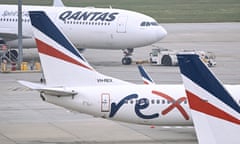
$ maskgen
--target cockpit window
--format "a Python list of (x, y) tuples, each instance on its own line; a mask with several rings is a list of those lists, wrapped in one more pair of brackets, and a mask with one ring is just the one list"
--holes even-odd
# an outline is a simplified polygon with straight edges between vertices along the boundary
[(146, 26), (146, 22), (143, 22), (139, 25), (142, 26)]
[(146, 26), (150, 26), (152, 24), (150, 22), (146, 22)]
[(160, 25), (156, 22), (151, 22), (151, 25), (156, 26)]
[(142, 22), (141, 22), (140, 26), (143, 27), (153, 26), (157, 26), (160, 25), (156, 22), (150, 22), (144, 21)]

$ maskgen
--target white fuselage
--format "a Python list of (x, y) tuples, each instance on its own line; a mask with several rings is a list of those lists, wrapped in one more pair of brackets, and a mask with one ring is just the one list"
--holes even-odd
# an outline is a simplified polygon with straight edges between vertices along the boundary
[[(58, 25), (77, 48), (111, 49), (120, 49), (133, 48), (145, 46), (156, 42), (160, 40), (165, 37), (167, 33), (164, 28), (157, 23), (154, 19), (150, 17), (136, 12), (125, 10), (105, 8), (90, 8), (62, 7), (40, 6), (23, 6), (22, 22), (23, 28), (23, 48), (31, 48), (36, 47), (35, 41), (31, 38), (33, 37), (30, 20), (29, 16), (28, 11), (38, 10), (42, 10), (46, 12), (53, 21)], [(4, 39), (10, 47), (18, 47), (18, 42), (17, 38), (18, 30), (18, 20), (17, 5), (0, 5), (0, 38)]]
[[(109, 85), (105, 86), (89, 86), (78, 88), (69, 88), (69, 90), (73, 90), (79, 93), (78, 95), (71, 97), (63, 97), (50, 96), (44, 95), (45, 100), (50, 103), (60, 106), (64, 107), (68, 109), (92, 115), (97, 117), (101, 117), (109, 119), (133, 123), (151, 125), (162, 125), (166, 126), (169, 125), (180, 126), (193, 125), (192, 119), (190, 113), (189, 105), (187, 101), (186, 96), (183, 85), (126, 85), (118, 86), (120, 85), (112, 86)], [(225, 87), (230, 91), (233, 96), (237, 97), (237, 92), (240, 87), (239, 85), (233, 86), (234, 85), (229, 85)], [(239, 101), (239, 97), (235, 99)]]

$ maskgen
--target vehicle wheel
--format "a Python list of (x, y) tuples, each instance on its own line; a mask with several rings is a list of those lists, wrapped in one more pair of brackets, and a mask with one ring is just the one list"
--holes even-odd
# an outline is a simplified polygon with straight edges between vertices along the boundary
[(132, 63), (132, 59), (129, 57), (124, 57), (122, 60), (122, 64), (125, 65), (130, 65)]
[(170, 56), (169, 55), (165, 55), (163, 56), (161, 61), (162, 65), (167, 66), (172, 66), (172, 61)]
[(153, 63), (152, 58), (150, 58), (150, 63)]

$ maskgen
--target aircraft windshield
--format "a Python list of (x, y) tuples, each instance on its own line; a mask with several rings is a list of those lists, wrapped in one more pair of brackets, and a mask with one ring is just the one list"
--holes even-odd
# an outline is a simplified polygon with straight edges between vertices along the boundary
[(141, 22), (140, 26), (144, 27), (151, 26), (156, 26), (160, 25), (156, 22), (150, 22), (144, 21), (142, 22)]

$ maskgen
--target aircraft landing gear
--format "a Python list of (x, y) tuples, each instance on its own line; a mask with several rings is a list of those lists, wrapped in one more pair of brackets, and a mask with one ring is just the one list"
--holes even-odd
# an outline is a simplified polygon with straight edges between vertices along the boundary
[(133, 62), (132, 61), (131, 57), (126, 57), (122, 58), (122, 64), (125, 65), (129, 65)]
[(122, 59), (122, 64), (125, 65), (130, 65), (132, 62), (132, 58), (131, 57), (134, 49), (133, 48), (129, 48), (127, 49), (123, 49), (124, 57)]

